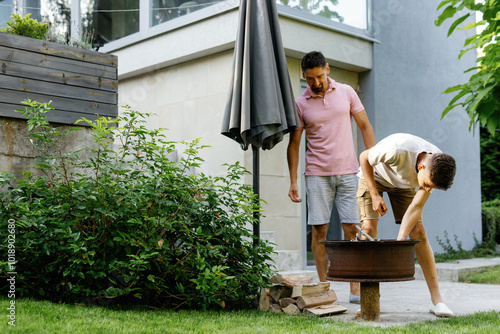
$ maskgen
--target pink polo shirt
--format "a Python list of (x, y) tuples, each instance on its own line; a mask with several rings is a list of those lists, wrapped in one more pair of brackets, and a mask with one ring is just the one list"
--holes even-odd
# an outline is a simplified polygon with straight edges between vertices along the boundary
[(305, 175), (335, 175), (357, 173), (358, 169), (358, 162), (354, 146), (351, 124), (352, 115), (361, 112), (364, 108), (357, 94), (351, 86), (336, 82), (328, 77), (329, 88), (324, 97), (313, 93), (309, 86), (296, 100), (297, 109), (301, 125), (299, 129), (305, 129), (307, 142)]

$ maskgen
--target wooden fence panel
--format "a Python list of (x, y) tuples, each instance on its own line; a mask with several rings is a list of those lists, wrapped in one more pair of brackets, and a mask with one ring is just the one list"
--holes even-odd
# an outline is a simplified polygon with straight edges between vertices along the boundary
[(72, 124), (82, 117), (89, 119), (94, 119), (99, 116), (114, 117), (118, 116), (118, 94), (117, 57), (93, 51), (5, 33), (0, 33), (0, 117), (17, 118), (23, 118), (13, 110), (24, 107), (21, 103), (25, 98), (41, 102), (53, 101), (52, 104), (55, 108), (54, 112), (47, 115), (49, 121), (66, 124)]

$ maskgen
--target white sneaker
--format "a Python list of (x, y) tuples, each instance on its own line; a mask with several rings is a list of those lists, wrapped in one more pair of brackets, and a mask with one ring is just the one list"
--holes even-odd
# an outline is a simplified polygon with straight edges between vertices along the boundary
[(431, 302), (431, 306), (429, 312), (439, 317), (452, 317), (454, 314), (447, 306), (445, 303), (439, 303), (435, 305), (434, 306)]

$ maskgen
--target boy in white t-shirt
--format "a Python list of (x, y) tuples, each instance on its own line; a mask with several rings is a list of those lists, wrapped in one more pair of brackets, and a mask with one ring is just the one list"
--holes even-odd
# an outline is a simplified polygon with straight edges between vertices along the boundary
[(360, 161), (359, 182), (357, 195), (359, 212), (363, 230), (371, 236), (376, 237), (379, 216), (385, 215), (388, 210), (382, 195), (383, 191), (388, 194), (396, 223), (401, 224), (397, 240), (405, 240), (408, 236), (412, 239), (422, 240), (416, 245), (417, 259), (421, 267), (431, 295), (432, 306), (429, 311), (437, 316), (450, 317), (454, 314), (443, 301), (439, 290), (434, 255), (424, 228), (422, 218), (422, 209), (434, 188), (446, 190), (452, 185), (456, 170), (455, 159), (449, 155), (442, 153), (439, 148), (419, 137), (408, 134), (399, 133), (388, 136), (373, 147), (360, 154)]

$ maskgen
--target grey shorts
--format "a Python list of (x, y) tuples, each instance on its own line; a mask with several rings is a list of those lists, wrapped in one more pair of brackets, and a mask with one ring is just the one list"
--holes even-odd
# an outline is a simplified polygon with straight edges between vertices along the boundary
[(322, 225), (330, 222), (331, 213), (334, 202), (338, 212), (341, 223), (359, 223), (359, 217), (356, 196), (358, 182), (358, 178), (356, 174), (347, 174), (343, 175), (319, 176), (305, 175), (307, 195), (308, 219), (308, 225)]

